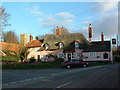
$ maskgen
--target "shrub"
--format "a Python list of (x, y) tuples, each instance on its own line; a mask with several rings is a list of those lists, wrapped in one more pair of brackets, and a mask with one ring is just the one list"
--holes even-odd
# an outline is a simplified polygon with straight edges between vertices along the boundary
[(20, 59), (21, 58), (17, 55), (8, 55), (6, 56), (2, 56), (2, 61), (19, 61)]
[(116, 62), (120, 62), (120, 55), (115, 55), (115, 60)]
[(55, 59), (54, 63), (62, 64), (60, 63), (64, 62), (64, 59), (62, 58), (58, 58), (56, 59)]
[(35, 57), (31, 57), (30, 59), (30, 63), (32, 63), (36, 61)]

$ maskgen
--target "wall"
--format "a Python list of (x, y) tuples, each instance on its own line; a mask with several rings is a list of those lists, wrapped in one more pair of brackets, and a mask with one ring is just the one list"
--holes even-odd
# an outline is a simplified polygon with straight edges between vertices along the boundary
[(83, 49), (75, 49), (74, 58), (75, 59), (82, 59), (78, 57), (77, 58), (77, 53), (80, 53), (81, 54), (80, 57), (82, 54)]
[(20, 43), (22, 46), (26, 46), (26, 45), (28, 42), (28, 34), (20, 34)]
[(28, 59), (32, 57), (35, 57), (35, 59), (38, 59), (38, 55), (40, 55), (40, 51), (37, 51), (41, 48), (40, 47), (36, 47), (34, 48), (30, 48), (29, 51), (30, 52), (27, 58)]
[[(85, 57), (89, 57), (87, 58), (83, 58), (83, 61), (103, 61), (101, 60), (106, 61), (111, 60), (111, 53), (110, 52), (106, 52), (107, 53), (108, 55), (108, 59), (104, 59), (103, 56), (103, 55), (105, 52), (101, 52), (96, 52), (96, 56), (89, 56), (89, 52), (83, 52), (83, 56)], [(98, 55), (100, 58), (97, 58)]]

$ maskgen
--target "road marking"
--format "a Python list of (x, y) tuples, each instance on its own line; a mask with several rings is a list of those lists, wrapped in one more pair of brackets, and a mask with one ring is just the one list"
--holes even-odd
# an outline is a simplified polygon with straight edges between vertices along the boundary
[(29, 81), (33, 79), (28, 79), (24, 81)]
[(67, 83), (66, 83), (55, 88), (60, 88), (69, 84), (73, 82), (69, 82)]
[(8, 84), (3, 84), (3, 86), (6, 86), (10, 84)]
[(33, 78), (33, 80), (39, 79), (37, 78)]
[(57, 74), (54, 73), (50, 76), (53, 76)]
[(12, 82), (9, 84), (14, 84), (18, 82)]
[(22, 81), (18, 81), (21, 82), (25, 82), (23, 79)]
[(40, 77), (38, 78), (42, 78), (44, 77)]

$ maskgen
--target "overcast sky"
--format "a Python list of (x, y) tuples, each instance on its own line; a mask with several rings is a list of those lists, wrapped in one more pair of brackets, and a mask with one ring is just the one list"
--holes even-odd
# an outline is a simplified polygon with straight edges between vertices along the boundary
[(88, 24), (92, 23), (93, 33), (93, 40), (100, 40), (100, 36), (101, 32), (103, 32), (105, 36), (105, 39), (108, 40), (112, 37), (116, 37), (115, 36), (118, 32), (118, 2), (4, 2), (1, 4), (5, 7), (7, 12), (11, 14), (11, 18), (9, 21), (12, 25), (5, 30), (7, 31), (11, 29), (17, 33), (17, 35), (24, 34), (31, 34), (35, 36), (40, 35), (50, 34), (52, 29), (56, 28), (57, 26), (62, 27), (60, 26), (66, 27), (69, 31), (71, 33), (79, 33), (77, 32), (83, 33), (86, 38), (88, 39)]

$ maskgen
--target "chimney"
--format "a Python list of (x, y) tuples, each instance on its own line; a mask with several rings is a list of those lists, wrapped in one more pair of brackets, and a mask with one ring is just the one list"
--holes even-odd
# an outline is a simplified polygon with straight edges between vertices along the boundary
[(101, 36), (101, 43), (104, 44), (104, 35), (102, 31)]
[(88, 29), (89, 38), (89, 42), (91, 42), (92, 36), (92, 27), (90, 23)]
[(55, 31), (55, 34), (58, 35), (60, 35), (60, 29), (58, 27), (58, 25)]
[(30, 42), (33, 41), (33, 37), (34, 36), (30, 35)]

